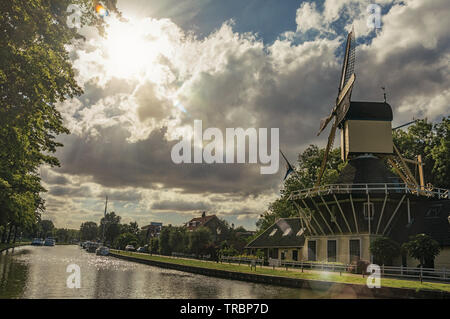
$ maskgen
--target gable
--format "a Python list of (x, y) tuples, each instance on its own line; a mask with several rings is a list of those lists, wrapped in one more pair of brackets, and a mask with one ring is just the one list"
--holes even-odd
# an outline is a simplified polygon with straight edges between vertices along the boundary
[(290, 247), (303, 247), (305, 240), (304, 235), (300, 232), (301, 228), (300, 218), (281, 218), (267, 229), (260, 235), (247, 245), (246, 248), (267, 248)]

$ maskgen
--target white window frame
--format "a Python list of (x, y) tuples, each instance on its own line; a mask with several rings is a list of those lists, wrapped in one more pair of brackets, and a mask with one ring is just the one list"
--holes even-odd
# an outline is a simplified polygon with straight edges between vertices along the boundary
[[(363, 215), (365, 220), (368, 220), (370, 217), (370, 220), (373, 220), (374, 218), (375, 210), (374, 203), (372, 202), (364, 202), (363, 205)], [(366, 214), (367, 211), (367, 216)]]
[(361, 260), (362, 250), (362, 239), (361, 237), (357, 237), (355, 238), (350, 238), (348, 241), (348, 253), (349, 251), (348, 258), (350, 264), (351, 262), (350, 245), (350, 241), (353, 240), (359, 240), (359, 257)]

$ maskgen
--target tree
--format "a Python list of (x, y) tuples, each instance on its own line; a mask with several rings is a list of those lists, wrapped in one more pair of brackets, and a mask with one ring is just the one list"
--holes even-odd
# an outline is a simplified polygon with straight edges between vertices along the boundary
[[(0, 2), (0, 9), (2, 13), (0, 17), (0, 144), (0, 224), (6, 227), (10, 238), (12, 229), (16, 234), (19, 227), (29, 227), (31, 223), (36, 223), (44, 209), (45, 202), (40, 196), (45, 190), (42, 186), (38, 169), (43, 163), (52, 166), (59, 166), (59, 160), (52, 155), (62, 144), (56, 141), (56, 136), (70, 132), (64, 127), (62, 118), (55, 104), (83, 93), (76, 82), (75, 75), (67, 47), (82, 39), (75, 28), (71, 28), (67, 23), (68, 17), (73, 13), (68, 10), (69, 5), (77, 5), (85, 10), (80, 24), (95, 26), (103, 33), (105, 21), (95, 13), (94, 6), (99, 2), (95, 0), (37, 0), (27, 1), (11, 0)], [(110, 11), (117, 12), (115, 0), (104, 1)]]
[(376, 239), (371, 243), (369, 248), (371, 253), (378, 262), (384, 265), (390, 265), (395, 257), (399, 256), (400, 252), (400, 245), (396, 242), (389, 238), (385, 237), (381, 237)]
[(173, 227), (170, 229), (169, 236), (169, 242), (170, 250), (173, 252), (177, 252), (181, 253), (185, 252), (187, 247), (184, 245), (185, 241), (184, 239), (186, 235), (185, 229), (181, 227)]
[(109, 213), (108, 213), (101, 219), (99, 228), (99, 236), (102, 237), (104, 236), (104, 239), (106, 242), (113, 243), (116, 239), (121, 233), (121, 227), (120, 223), (121, 217), (115, 214), (115, 212), (111, 212)]
[(118, 236), (114, 243), (114, 245), (117, 249), (121, 249), (123, 250), (128, 245), (133, 245), (136, 249), (137, 247), (138, 239), (135, 234), (129, 233), (123, 233)]
[(211, 231), (208, 228), (204, 227), (200, 227), (190, 233), (189, 234), (189, 248), (190, 252), (198, 256), (205, 252), (206, 248), (207, 248), (211, 241), (212, 237)]
[(54, 235), (52, 233), (55, 227), (54, 226), (53, 222), (50, 220), (43, 220), (40, 222), (42, 229), (42, 237), (46, 237)]
[(149, 247), (149, 252), (155, 254), (157, 254), (159, 251), (159, 239), (157, 238), (153, 238), (150, 240)]
[(170, 226), (168, 227), (164, 227), (161, 231), (159, 238), (159, 253), (163, 255), (170, 255), (172, 252), (169, 240), (170, 236), (171, 228)]
[(419, 260), (422, 267), (432, 267), (434, 263), (434, 258), (438, 255), (440, 251), (440, 247), (438, 242), (431, 237), (425, 234), (419, 234), (411, 237), (409, 242), (403, 244), (402, 246), (408, 253), (410, 257), (414, 258)]
[(97, 239), (98, 235), (98, 227), (96, 223), (91, 221), (90, 222), (86, 222), (81, 224), (80, 229), (80, 239), (83, 240), (93, 240)]
[(403, 157), (411, 159), (415, 159), (420, 153), (424, 164), (423, 168), (426, 183), (430, 183), (437, 187), (448, 189), (450, 188), (450, 170), (447, 168), (450, 167), (450, 115), (443, 118), (441, 122), (435, 123), (431, 123), (426, 120), (421, 120), (408, 127), (407, 130), (398, 130), (394, 131), (394, 143), (398, 148)]
[[(320, 169), (321, 163), (326, 149), (320, 149), (315, 145), (310, 145), (298, 158), (298, 165), (295, 169), (297, 173), (293, 173), (285, 180), (283, 189), (280, 190), (280, 197), (273, 202), (269, 204), (268, 210), (262, 214), (256, 224), (258, 228), (257, 236), (274, 223), (278, 218), (294, 217), (298, 217), (299, 213), (293, 204), (288, 198), (290, 194), (293, 190), (297, 190), (303, 188), (313, 187), (317, 179)], [(334, 183), (337, 179), (341, 170), (342, 170), (346, 163), (342, 163), (340, 156), (340, 149), (336, 148), (329, 153), (328, 157), (327, 168), (321, 180), (321, 184)]]

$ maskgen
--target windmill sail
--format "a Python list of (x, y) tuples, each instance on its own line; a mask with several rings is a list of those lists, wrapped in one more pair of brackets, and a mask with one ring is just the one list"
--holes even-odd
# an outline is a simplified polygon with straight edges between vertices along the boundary
[(352, 28), (352, 31), (348, 34), (345, 53), (344, 58), (341, 74), (340, 86), (339, 87), (339, 91), (340, 93), (349, 80), (351, 76), (354, 72), (355, 60), (355, 40), (354, 31)]
[(329, 152), (332, 148), (337, 128), (345, 117), (349, 109), (352, 90), (355, 79), (354, 69), (355, 61), (355, 40), (354, 31), (352, 27), (352, 31), (348, 34), (343, 64), (342, 66), (341, 77), (339, 84), (339, 90), (333, 110), (329, 116), (321, 120), (318, 135), (323, 131), (331, 120), (334, 119), (333, 125), (330, 133), (319, 173), (315, 185), (316, 187), (320, 185), (321, 179), (325, 171)]

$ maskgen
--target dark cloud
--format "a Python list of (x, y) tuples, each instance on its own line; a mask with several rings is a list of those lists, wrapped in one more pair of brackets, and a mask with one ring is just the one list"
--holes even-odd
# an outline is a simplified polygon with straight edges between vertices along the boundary
[(197, 202), (177, 201), (164, 200), (162, 201), (154, 202), (151, 207), (152, 209), (159, 210), (169, 210), (184, 211), (207, 210), (211, 209), (211, 205), (207, 203), (203, 202)]
[(68, 187), (58, 186), (55, 186), (51, 187), (48, 193), (51, 195), (56, 196), (60, 196), (79, 197), (83, 197), (87, 198), (92, 196), (92, 192), (90, 188), (86, 186), (78, 187)]

